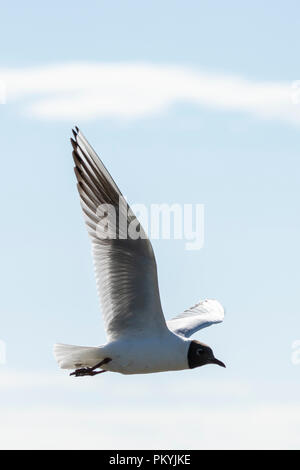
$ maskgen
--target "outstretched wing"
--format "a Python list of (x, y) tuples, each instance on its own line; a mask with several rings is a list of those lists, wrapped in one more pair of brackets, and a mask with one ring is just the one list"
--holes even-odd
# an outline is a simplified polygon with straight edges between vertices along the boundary
[[(156, 264), (152, 246), (150, 242), (111, 176), (95, 152), (77, 127), (73, 133), (75, 138), (71, 140), (80, 200), (86, 224), (91, 240), (97, 286), (100, 298), (106, 331), (109, 341), (122, 336), (160, 332), (166, 325), (161, 306), (158, 284)], [(133, 239), (139, 232), (141, 237)], [(134, 235), (127, 236), (128, 232)]]
[(181, 314), (168, 321), (167, 325), (170, 330), (177, 334), (185, 337), (189, 337), (199, 330), (214, 324), (222, 322), (224, 318), (224, 309), (220, 303), (216, 300), (209, 300), (207, 299), (186, 310)]

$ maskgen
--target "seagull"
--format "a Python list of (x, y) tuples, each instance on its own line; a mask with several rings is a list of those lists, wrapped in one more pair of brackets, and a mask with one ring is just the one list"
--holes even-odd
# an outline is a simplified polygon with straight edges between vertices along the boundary
[[(209, 299), (203, 300), (166, 322), (162, 309), (159, 291), (156, 262), (152, 246), (150, 241), (113, 179), (92, 147), (79, 129), (75, 127), (71, 140), (77, 185), (84, 218), (91, 241), (96, 280), (107, 337), (106, 344), (96, 347), (89, 347), (61, 344), (54, 344), (54, 354), (60, 368), (74, 371), (70, 374), (76, 377), (93, 376), (108, 371), (124, 374), (139, 374), (192, 369), (208, 364), (214, 364), (225, 367), (224, 363), (217, 359), (209, 346), (199, 341), (188, 339), (198, 330), (224, 321), (224, 309), (218, 301)], [(112, 236), (103, 220), (103, 205), (116, 211), (115, 228), (116, 235)], [(140, 237), (130, 238), (126, 232), (132, 222), (139, 229)], [(119, 221), (122, 214), (126, 223), (121, 228)], [(126, 201), (121, 206), (120, 200)]]

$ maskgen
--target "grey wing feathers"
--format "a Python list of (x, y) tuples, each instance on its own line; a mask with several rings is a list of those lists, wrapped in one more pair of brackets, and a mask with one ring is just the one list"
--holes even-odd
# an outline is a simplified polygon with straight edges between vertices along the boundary
[(224, 309), (220, 303), (216, 300), (207, 299), (207, 300), (202, 301), (167, 322), (167, 325), (170, 330), (177, 334), (185, 337), (189, 337), (199, 330), (214, 324), (222, 322), (224, 318)]
[[(73, 133), (75, 139), (71, 139), (78, 190), (86, 224), (91, 239), (96, 279), (106, 329), (109, 339), (114, 339), (122, 335), (139, 334), (144, 334), (146, 330), (166, 328), (165, 320), (162, 312), (159, 293), (155, 257), (149, 240), (140, 225), (141, 238), (134, 240), (127, 237), (128, 226), (133, 222), (138, 226), (138, 222), (113, 179), (95, 152), (77, 127)], [(113, 208), (115, 217), (107, 218), (109, 208)], [(121, 219), (126, 222), (120, 224)]]

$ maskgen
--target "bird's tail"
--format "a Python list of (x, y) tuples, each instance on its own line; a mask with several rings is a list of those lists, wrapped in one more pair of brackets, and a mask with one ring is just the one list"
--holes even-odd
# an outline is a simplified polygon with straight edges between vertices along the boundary
[(103, 354), (100, 347), (85, 347), (72, 345), (62, 344), (54, 344), (54, 355), (57, 362), (60, 368), (65, 369), (76, 369), (84, 367), (93, 367), (103, 359)]

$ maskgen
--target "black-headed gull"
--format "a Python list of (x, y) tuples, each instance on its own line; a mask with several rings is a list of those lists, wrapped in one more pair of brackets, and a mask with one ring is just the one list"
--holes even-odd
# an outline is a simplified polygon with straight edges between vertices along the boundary
[[(224, 309), (217, 300), (204, 300), (167, 322), (164, 317), (159, 294), (156, 263), (151, 243), (127, 203), (120, 206), (122, 195), (116, 184), (93, 149), (78, 128), (73, 132), (75, 138), (71, 140), (80, 200), (88, 231), (91, 239), (96, 278), (108, 342), (100, 347), (85, 347), (61, 344), (55, 344), (54, 351), (56, 359), (61, 369), (74, 369), (73, 376), (95, 375), (107, 371), (118, 372), (124, 374), (140, 374), (193, 368), (209, 364), (215, 364), (225, 367), (223, 363), (214, 357), (212, 349), (203, 343), (188, 338), (198, 330), (223, 321)], [(107, 225), (102, 225), (103, 211), (99, 210), (104, 204), (116, 210), (115, 228), (118, 235), (114, 238), (105, 232)], [(141, 238), (133, 239), (127, 236), (127, 229), (132, 222), (140, 229)], [(124, 210), (126, 215), (125, 226), (121, 227), (119, 213)]]

